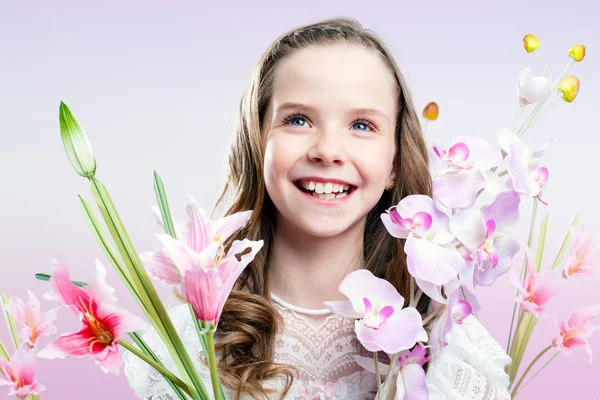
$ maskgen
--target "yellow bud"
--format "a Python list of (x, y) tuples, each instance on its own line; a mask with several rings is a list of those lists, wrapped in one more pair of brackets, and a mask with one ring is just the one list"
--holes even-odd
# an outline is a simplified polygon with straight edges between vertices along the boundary
[(574, 76), (568, 76), (559, 82), (558, 88), (559, 94), (561, 94), (564, 101), (570, 103), (575, 100), (578, 95), (580, 86), (580, 82), (578, 78)]
[(538, 49), (539, 47), (539, 41), (537, 37), (535, 35), (531, 34), (527, 34), (523, 39), (523, 45), (526, 51), (529, 53)]
[(439, 114), (439, 109), (438, 105), (434, 102), (429, 102), (431, 103), (427, 104), (423, 111), (423, 117), (428, 120), (433, 121), (437, 119)]
[(583, 45), (575, 45), (570, 49), (569, 56), (571, 57), (577, 62), (578, 62), (582, 61), (585, 56), (585, 46)]

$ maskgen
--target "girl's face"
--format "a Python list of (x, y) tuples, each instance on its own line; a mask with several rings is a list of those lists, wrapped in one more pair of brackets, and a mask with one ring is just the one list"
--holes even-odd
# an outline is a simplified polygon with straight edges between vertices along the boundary
[(266, 135), (264, 169), (266, 188), (278, 212), (279, 222), (317, 237), (332, 237), (364, 222), (367, 214), (376, 204), (394, 176), (393, 163), (395, 152), (396, 101), (395, 76), (374, 51), (351, 45), (336, 45), (305, 48), (282, 60), (276, 68), (274, 92), (265, 116)]

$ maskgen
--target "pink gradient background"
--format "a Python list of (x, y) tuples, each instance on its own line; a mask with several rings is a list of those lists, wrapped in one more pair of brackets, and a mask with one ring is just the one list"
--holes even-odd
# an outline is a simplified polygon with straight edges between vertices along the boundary
[[(173, 214), (183, 216), (186, 193), (191, 193), (207, 209), (214, 203), (224, 175), (224, 158), (239, 98), (248, 83), (254, 64), (270, 42), (291, 27), (329, 17), (350, 16), (372, 29), (390, 45), (409, 84), (418, 109), (434, 99), (441, 107), (440, 119), (427, 132), (441, 144), (458, 134), (480, 135), (493, 141), (496, 129), (511, 125), (516, 112), (515, 83), (521, 69), (530, 64), (539, 75), (544, 73), (534, 57), (525, 53), (520, 44), (525, 33), (535, 33), (542, 42), (541, 54), (556, 76), (567, 62), (567, 52), (572, 44), (585, 43), (589, 52), (584, 62), (571, 69), (583, 82), (579, 97), (573, 105), (560, 104), (525, 136), (526, 143), (536, 146), (549, 136), (554, 140), (544, 162), (552, 172), (545, 196), (550, 205), (548, 251), (556, 250), (574, 213), (595, 228), (599, 228), (597, 174), (592, 170), (600, 140), (594, 118), (598, 111), (600, 91), (598, 52), (600, 29), (597, 19), (600, 9), (590, 1), (505, 1), (499, 6), (476, 1), (460, 2), (429, 1), (416, 4), (403, 1), (374, 2), (332, 1), (305, 1), (289, 3), (269, 1), (231, 3), (132, 1), (76, 2), (0, 2), (0, 175), (3, 189), (0, 198), (0, 291), (24, 298), (28, 287), (41, 297), (48, 284), (34, 280), (34, 272), (48, 272), (52, 256), (63, 258), (76, 279), (92, 281), (94, 258), (105, 261), (79, 210), (78, 193), (92, 201), (87, 181), (78, 177), (68, 162), (59, 137), (58, 101), (65, 100), (88, 133), (98, 159), (98, 176), (107, 186), (139, 252), (154, 249), (158, 243), (153, 234), (158, 231), (149, 207), (155, 203), (151, 175), (155, 168), (166, 182)], [(39, 361), (39, 378), (48, 388), (41, 399), (134, 399), (125, 378), (104, 375), (89, 358)], [(559, 356), (518, 398), (550, 398), (599, 399), (599, 362), (589, 365), (585, 352), (576, 350), (570, 357)], [(576, 306), (600, 303), (599, 283), (576, 279), (549, 306), (548, 318), (539, 321), (525, 364), (554, 336), (554, 315), (564, 319)], [(485, 310), (480, 318), (503, 346), (506, 341), (514, 291), (505, 275), (494, 287), (480, 291)], [(112, 270), (109, 279), (125, 307), (137, 309)], [(74, 316), (61, 309), (58, 326), (64, 332), (78, 327)], [(521, 239), (526, 240), (527, 222), (512, 231)], [(592, 339), (593, 350), (600, 353), (600, 334)], [(0, 337), (7, 343), (7, 331), (0, 325)], [(0, 387), (0, 398), (9, 391)], [(529, 215), (529, 203), (521, 210)]]

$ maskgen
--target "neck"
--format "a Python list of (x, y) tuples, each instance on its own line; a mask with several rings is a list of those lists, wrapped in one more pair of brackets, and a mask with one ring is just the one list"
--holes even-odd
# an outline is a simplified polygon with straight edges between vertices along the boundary
[[(361, 221), (340, 234), (335, 236), (326, 238), (314, 236), (282, 222), (277, 224), (275, 232), (273, 251), (269, 264), (269, 273), (270, 289), (278, 296), (290, 303), (300, 307), (318, 309), (325, 308), (323, 301), (342, 300), (348, 300), (345, 296), (339, 292), (339, 285), (347, 274), (364, 266), (363, 257), (363, 247), (364, 221)], [(279, 223), (283, 218), (278, 218)]]

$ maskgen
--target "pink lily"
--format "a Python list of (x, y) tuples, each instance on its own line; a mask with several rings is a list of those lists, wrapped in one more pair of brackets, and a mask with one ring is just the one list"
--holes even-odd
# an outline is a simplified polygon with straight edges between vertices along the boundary
[(539, 159), (545, 152), (547, 144), (532, 154), (521, 140), (513, 131), (506, 129), (502, 129), (498, 134), (498, 140), (503, 150), (508, 154), (507, 169), (511, 179), (512, 188), (517, 192), (524, 195), (535, 197), (546, 206), (548, 204), (541, 199), (541, 192), (547, 183), (549, 175), (548, 168), (539, 166)]
[(184, 298), (191, 304), (202, 329), (206, 331), (215, 331), (225, 302), (229, 295), (236, 281), (240, 275), (262, 247), (263, 241), (251, 241), (246, 238), (242, 241), (234, 241), (226, 256), (221, 242), (215, 242), (199, 254), (197, 260), (191, 258), (188, 253), (181, 252), (176, 262), (185, 271), (181, 285)]
[(499, 277), (508, 271), (515, 255), (520, 249), (518, 242), (513, 239), (505, 238), (502, 232), (505, 228), (518, 222), (520, 197), (516, 192), (510, 190), (498, 194), (492, 203), (477, 210), (457, 211), (450, 220), (450, 229), (460, 242), (466, 247), (465, 251), (468, 260), (474, 264), (473, 281), (474, 285), (489, 286)]
[(584, 228), (572, 228), (571, 231), (572, 242), (569, 248), (569, 256), (566, 264), (562, 272), (562, 276), (566, 279), (572, 276), (585, 276), (589, 278), (595, 278), (595, 272), (594, 268), (597, 261), (597, 250), (596, 245), (593, 240), (589, 237), (587, 235)]
[[(426, 348), (419, 343), (411, 350), (405, 350), (401, 352), (396, 366), (399, 370), (396, 383), (396, 391), (395, 400), (429, 400), (429, 391), (425, 379), (425, 373), (422, 367), (430, 358), (427, 354)], [(373, 358), (357, 356), (353, 357), (360, 366), (371, 373), (375, 373)], [(379, 370), (382, 375), (387, 375), (390, 371), (389, 365), (379, 363)]]
[(591, 321), (600, 311), (600, 305), (593, 306), (583, 307), (575, 310), (572, 314), (568, 321), (556, 321), (557, 326), (559, 331), (556, 337), (552, 342), (552, 346), (558, 350), (567, 354), (573, 349), (579, 347), (584, 349), (590, 355), (589, 362), (592, 363), (592, 351), (588, 340), (596, 330), (600, 330), (600, 325), (592, 326)]
[(470, 207), (474, 204), (477, 197), (477, 192), (484, 187), (489, 175), (494, 175), (489, 170), (500, 165), (502, 161), (502, 156), (499, 150), (483, 139), (476, 137), (459, 136), (453, 143), (448, 150), (441, 149), (436, 146), (433, 147), (435, 153), (442, 162), (446, 164), (447, 169), (440, 174), (434, 179), (433, 186), (434, 196), (439, 203), (448, 209), (465, 209)]
[(517, 287), (520, 293), (516, 300), (521, 306), (524, 312), (533, 314), (538, 318), (545, 310), (546, 303), (555, 296), (558, 290), (556, 286), (549, 281), (550, 275), (550, 271), (542, 271), (539, 273), (536, 272), (536, 261), (528, 248), (527, 253), (528, 262), (525, 280), (523, 285), (513, 273), (511, 279), (512, 283)]
[(32, 292), (28, 290), (29, 301), (26, 304), (21, 298), (11, 298), (9, 303), (6, 307), (6, 311), (14, 317), (17, 326), (20, 330), (20, 336), (22, 341), (30, 348), (35, 347), (37, 341), (40, 337), (53, 334), (57, 332), (57, 328), (52, 323), (57, 317), (57, 308), (42, 314), (40, 307), (40, 302)]
[(167, 234), (156, 234), (164, 247), (156, 251), (139, 254), (142, 262), (152, 276), (169, 284), (179, 284), (184, 273), (198, 263), (202, 257), (200, 253), (216, 241), (223, 242), (236, 231), (246, 224), (252, 214), (252, 210), (237, 213), (212, 222), (192, 196), (188, 195), (187, 213), (189, 218), (187, 225), (183, 228), (181, 222), (177, 224), (179, 230), (177, 240)]
[(419, 288), (432, 299), (441, 299), (438, 288), (455, 278), (460, 272), (466, 268), (466, 263), (459, 251), (453, 245), (454, 236), (450, 233), (448, 216), (438, 209), (430, 197), (422, 195), (411, 195), (402, 199), (398, 205), (389, 209), (381, 218), (389, 233), (396, 238), (406, 239), (404, 250), (407, 256), (408, 268), (409, 273), (414, 277)]
[(427, 334), (422, 325), (422, 319), (420, 313), (412, 307), (404, 308), (404, 299), (397, 291), (391, 283), (386, 280), (375, 277), (369, 270), (361, 269), (346, 275), (339, 288), (340, 292), (347, 296), (350, 301), (335, 301), (325, 302), (326, 306), (333, 312), (343, 317), (356, 319), (355, 328), (358, 339), (368, 351), (384, 351), (391, 354), (413, 347), (417, 341), (427, 341)]
[(548, 93), (549, 87), (547, 78), (540, 76), (533, 76), (531, 67), (526, 67), (522, 72), (517, 83), (517, 97), (521, 106), (524, 106), (538, 102)]
[(117, 299), (113, 296), (114, 290), (106, 284), (106, 270), (100, 262), (96, 260), (96, 281), (94, 285), (86, 286), (81, 288), (72, 283), (67, 269), (60, 260), (54, 258), (52, 268), (54, 273), (50, 279), (50, 293), (53, 299), (60, 302), (75, 313), (79, 318), (82, 325), (80, 330), (75, 333), (62, 335), (38, 353), (39, 357), (48, 359), (63, 358), (68, 355), (81, 357), (89, 354), (105, 373), (119, 374), (121, 359), (118, 352), (118, 338), (126, 333), (145, 329), (146, 325), (140, 318), (115, 305)]
[(17, 350), (9, 361), (4, 360), (4, 358), (0, 357), (0, 386), (6, 385), (10, 386), (9, 396), (15, 396), (20, 399), (24, 399), (30, 395), (37, 395), (47, 389), (37, 381), (35, 377), (36, 373), (36, 359), (34, 351), (25, 351), (24, 346)]

